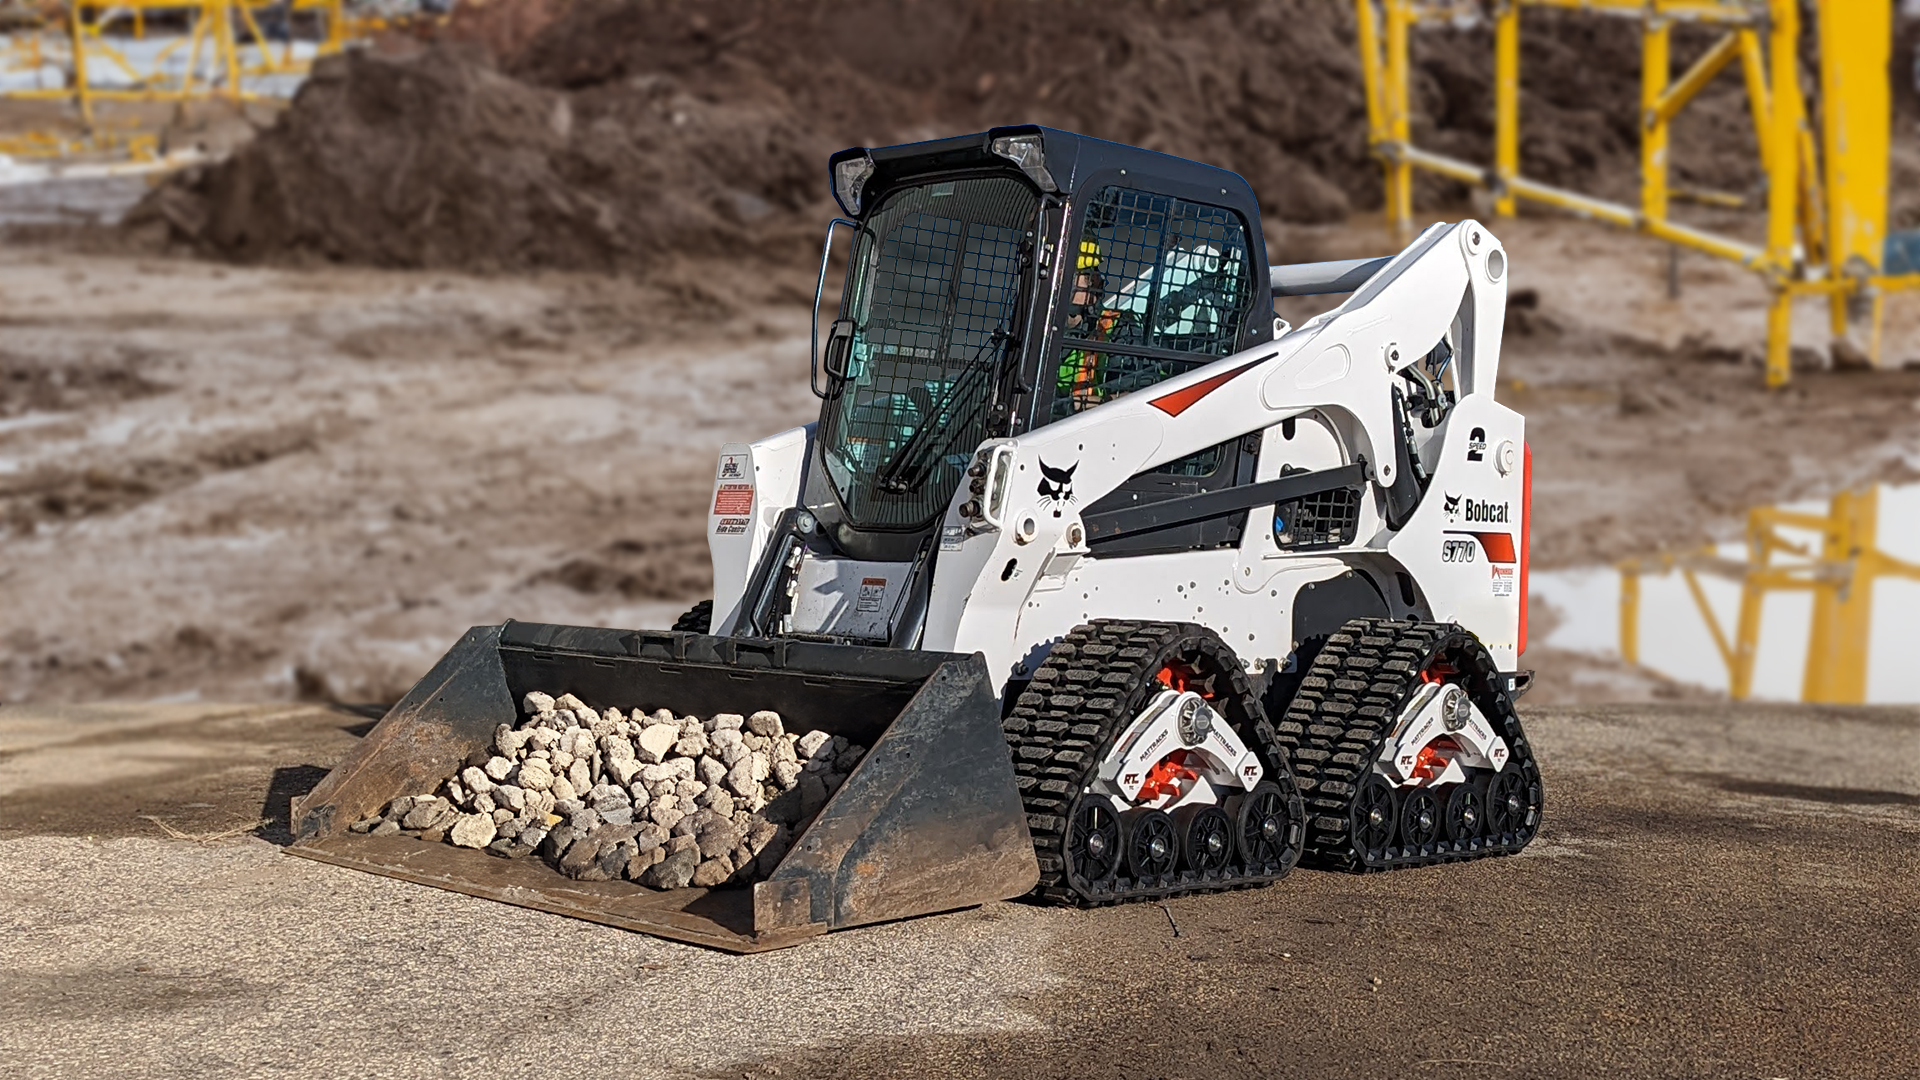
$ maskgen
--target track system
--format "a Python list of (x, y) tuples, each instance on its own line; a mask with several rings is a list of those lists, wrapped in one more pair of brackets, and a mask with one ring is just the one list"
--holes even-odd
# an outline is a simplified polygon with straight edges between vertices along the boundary
[(700, 601), (679, 617), (671, 628), (674, 631), (708, 634), (712, 632), (711, 627), (712, 619), (713, 599)]
[[(1458, 626), (1382, 619), (1355, 619), (1325, 640), (1276, 729), (1278, 742), (1288, 749), (1309, 816), (1303, 866), (1351, 872), (1388, 870), (1517, 853), (1536, 835), (1542, 808), (1541, 780), (1531, 750), (1493, 661), (1474, 636)], [(1471, 769), (1464, 781), (1434, 786), (1397, 787), (1372, 768), (1383, 744), (1423, 684), (1434, 681), (1457, 683), (1505, 741), (1512, 755), (1501, 770)]]
[[(1090, 906), (1268, 884), (1283, 878), (1297, 860), (1304, 840), (1305, 809), (1277, 737), (1231, 650), (1211, 631), (1194, 624), (1098, 620), (1075, 629), (1057, 644), (1009, 709), (1003, 723), (1042, 872), (1035, 894), (1055, 902)], [(1089, 789), (1097, 771), (1127, 727), (1155, 697), (1170, 687), (1199, 693), (1259, 758), (1264, 777), (1252, 790), (1232, 792), (1218, 803), (1188, 804), (1172, 810), (1116, 806), (1109, 795)]]

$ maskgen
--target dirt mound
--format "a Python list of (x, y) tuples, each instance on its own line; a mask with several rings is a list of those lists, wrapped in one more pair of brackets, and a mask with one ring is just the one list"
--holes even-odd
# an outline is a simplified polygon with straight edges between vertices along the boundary
[[(1364, 108), (1349, 6), (1317, 0), (1232, 0), (1228, 3), (857, 0), (824, 6), (759, 0), (576, 0), (554, 19), (558, 0), (500, 0), (493, 22), (466, 35), (491, 50), (442, 45), (412, 57), (352, 55), (322, 64), (281, 122), (224, 164), (184, 177), (153, 195), (129, 220), (227, 258), (481, 269), (544, 267), (649, 270), (667, 253), (734, 253), (749, 244), (770, 258), (802, 260), (827, 206), (823, 159), (833, 148), (932, 138), (1008, 123), (1039, 122), (1218, 164), (1246, 175), (1274, 220), (1323, 223), (1380, 203), (1380, 172), (1366, 151)], [(1620, 20), (1530, 12), (1524, 28), (1523, 168), (1541, 179), (1620, 199), (1633, 193), (1639, 75), (1636, 28)], [(1482, 162), (1491, 155), (1491, 40), (1485, 27), (1416, 34), (1416, 140)], [(1684, 117), (1674, 156), (1678, 184), (1748, 192), (1759, 182), (1739, 86), (1727, 80)], [(1460, 186), (1423, 175), (1423, 201), (1458, 202)], [(1683, 64), (1709, 40), (1683, 29), (1675, 51)]]

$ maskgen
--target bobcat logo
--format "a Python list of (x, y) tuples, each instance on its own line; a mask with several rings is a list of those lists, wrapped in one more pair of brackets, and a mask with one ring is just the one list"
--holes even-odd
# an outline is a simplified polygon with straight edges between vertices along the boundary
[(1449, 520), (1457, 520), (1460, 512), (1461, 496), (1448, 494), (1444, 496), (1443, 509)]
[(1073, 476), (1078, 466), (1078, 462), (1063, 469), (1050, 466), (1041, 459), (1038, 464), (1042, 475), (1037, 491), (1044, 504), (1054, 504), (1054, 516), (1060, 516), (1059, 505), (1072, 503), (1076, 501), (1072, 486)]

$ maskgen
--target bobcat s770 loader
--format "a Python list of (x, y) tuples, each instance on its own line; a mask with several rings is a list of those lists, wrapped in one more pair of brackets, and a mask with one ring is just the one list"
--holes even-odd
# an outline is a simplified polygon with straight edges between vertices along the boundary
[[(1518, 852), (1537, 832), (1542, 802), (1540, 776), (1512, 703), (1524, 688), (1529, 464), (1521, 415), (1495, 402), (1508, 264), (1501, 243), (1476, 221), (1434, 225), (1391, 259), (1269, 267), (1254, 194), (1235, 173), (1046, 128), (1012, 127), (926, 143), (836, 153), (829, 170), (849, 260), (837, 315), (815, 337), (817, 423), (721, 450), (708, 520), (715, 593), (667, 632), (513, 623), (472, 629), (295, 810), (296, 854), (739, 952), (771, 948), (833, 929), (1029, 894), (1086, 906), (1272, 883), (1294, 867), (1378, 871)], [(764, 709), (872, 748), (769, 876), (747, 888), (653, 892), (625, 882), (572, 882), (539, 863), (345, 830), (401, 793), (429, 790), (474, 758), (529, 690), (696, 715)], [(1275, 318), (1274, 295), (1352, 294), (1297, 328)]]

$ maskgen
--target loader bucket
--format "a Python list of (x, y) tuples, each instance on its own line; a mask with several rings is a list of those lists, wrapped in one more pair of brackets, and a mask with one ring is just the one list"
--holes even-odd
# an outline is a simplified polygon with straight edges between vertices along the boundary
[[(1038, 881), (1038, 869), (985, 661), (979, 656), (778, 640), (743, 640), (674, 632), (627, 631), (512, 622), (473, 628), (293, 810), (293, 855), (737, 953), (787, 946), (824, 931), (954, 909), (1024, 894)], [(749, 887), (653, 891), (628, 881), (572, 881), (536, 858), (512, 860), (408, 837), (355, 834), (346, 829), (402, 795), (430, 792), (468, 763), (485, 760), (497, 725), (519, 723), (518, 703), (528, 690), (574, 694), (593, 704), (706, 716), (774, 709), (792, 730), (820, 729), (871, 748), (769, 876)]]

